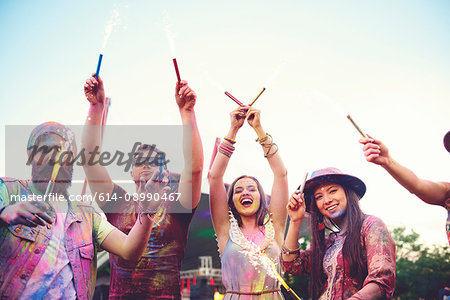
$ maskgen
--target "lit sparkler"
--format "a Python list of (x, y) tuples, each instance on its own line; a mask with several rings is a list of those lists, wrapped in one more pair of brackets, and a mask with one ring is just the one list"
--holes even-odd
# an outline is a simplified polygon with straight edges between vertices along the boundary
[(266, 88), (264, 87), (256, 97), (249, 105), (250, 106), (252, 106), (261, 95), (265, 90)]
[(181, 80), (181, 79), (179, 71), (177, 62), (176, 58), (173, 58), (173, 62), (177, 78), (178, 82), (179, 84)]
[(347, 115), (347, 117), (356, 129), (362, 136), (363, 137), (367, 138), (368, 137), (358, 126), (351, 117), (350, 115)]
[(105, 34), (103, 44), (100, 52), (96, 71), (95, 76), (96, 79), (98, 79), (99, 74), (103, 56), (108, 40), (112, 32), (114, 27), (119, 23), (119, 13), (117, 9), (114, 9), (113, 13), (105, 28)]
[(233, 96), (227, 91), (225, 91), (225, 95), (226, 95), (240, 106), (244, 106), (244, 104)]

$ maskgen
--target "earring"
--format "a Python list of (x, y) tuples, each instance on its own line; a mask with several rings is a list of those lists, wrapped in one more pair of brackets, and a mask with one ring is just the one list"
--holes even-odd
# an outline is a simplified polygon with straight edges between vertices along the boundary
[(318, 224), (318, 230), (320, 231), (325, 229), (325, 226), (323, 222), (322, 222)]

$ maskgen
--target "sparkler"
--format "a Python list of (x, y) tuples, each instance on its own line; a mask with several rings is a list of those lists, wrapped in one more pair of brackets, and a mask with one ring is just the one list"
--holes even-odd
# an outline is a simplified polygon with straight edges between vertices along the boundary
[(176, 58), (173, 58), (173, 62), (177, 78), (178, 82), (179, 84), (181, 80), (181, 79), (178, 67)]
[(101, 65), (103, 54), (101, 53), (100, 52), (99, 57), (97, 67), (95, 74), (95, 78), (98, 79)]
[(56, 178), (59, 172), (61, 165), (60, 158), (62, 153), (66, 151), (66, 147), (64, 145), (58, 152), (56, 155), (55, 160), (55, 164), (54, 164), (50, 180), (48, 183), (45, 193), (45, 195), (49, 195), (53, 190), (55, 184)]
[(168, 40), (172, 55), (173, 59), (173, 63), (175, 70), (178, 82), (179, 84), (181, 80), (181, 79), (178, 67), (177, 61), (175, 57), (175, 48), (174, 35), (173, 35), (169, 18), (168, 14), (165, 11), (164, 15), (165, 29), (167, 40)]
[(363, 137), (367, 138), (368, 137), (358, 126), (351, 117), (350, 115), (347, 115), (347, 117), (356, 129), (362, 136)]
[[(244, 249), (240, 252), (248, 256), (250, 263), (256, 268), (261, 265), (266, 271), (268, 275), (274, 279), (279, 281), (280, 283), (294, 299), (301, 300), (301, 299), (289, 286), (284, 280), (278, 272), (274, 263), (267, 255), (264, 249), (265, 249), (264, 244), (261, 247), (251, 241), (247, 240), (242, 233), (231, 211), (229, 211), (230, 219), (231, 230), (233, 233), (238, 235), (236, 237), (237, 243)], [(273, 225), (270, 219), (266, 226), (266, 240), (269, 235), (269, 242), (273, 241), (274, 235), (274, 230)]]
[(249, 105), (250, 106), (252, 106), (261, 95), (265, 90), (266, 88), (264, 87), (256, 97)]
[(225, 95), (226, 95), (230, 98), (240, 106), (244, 106), (244, 104), (229, 93), (230, 92), (225, 91)]
[(99, 56), (99, 58), (97, 66), (95, 78), (98, 79), (99, 74), (103, 55), (105, 49), (109, 38), (112, 32), (114, 27), (119, 23), (119, 17), (120, 17), (119, 13), (117, 9), (114, 9), (113, 13), (108, 22), (105, 28), (105, 34), (103, 43)]
[(276, 267), (272, 260), (269, 259), (265, 253), (261, 255), (264, 257), (264, 260), (268, 260), (270, 268), (271, 268), (271, 272), (267, 272), (270, 274), (268, 275), (273, 274), (274, 277), (273, 278), (278, 280), (280, 283), (293, 298), (296, 299), (301, 300), (301, 299), (292, 289), (281, 276), (278, 272), (277, 273)]
[(300, 190), (299, 196), (300, 194), (300, 197), (303, 192), (305, 184), (306, 181), (308, 176), (308, 172), (305, 172), (303, 180), (301, 184), (298, 188), (299, 192)]
[(261, 265), (266, 271), (268, 275), (274, 279), (279, 281), (279, 282), (294, 299), (301, 300), (301, 299), (292, 289), (285, 281), (278, 272), (274, 263), (267, 255), (264, 251), (258, 249), (259, 247), (255, 245), (254, 249), (246, 249), (245, 254), (249, 255), (250, 261), (254, 266)]

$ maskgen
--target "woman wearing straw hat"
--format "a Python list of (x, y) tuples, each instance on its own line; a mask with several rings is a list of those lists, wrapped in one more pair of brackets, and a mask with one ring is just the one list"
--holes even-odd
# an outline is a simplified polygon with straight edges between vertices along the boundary
[[(397, 181), (410, 192), (414, 194), (426, 203), (433, 205), (438, 205), (444, 207), (448, 211), (448, 215), (446, 225), (446, 230), (449, 244), (450, 246), (450, 182), (435, 182), (419, 178), (414, 172), (400, 164), (390, 156), (388, 148), (379, 140), (374, 139), (370, 137), (360, 139), (359, 142), (364, 145), (363, 150), (367, 161), (381, 166)], [(450, 130), (444, 137), (444, 146), (447, 151), (450, 152)]]
[[(364, 183), (356, 177), (345, 174), (335, 168), (327, 168), (313, 172), (311, 178), (305, 183), (304, 194), (300, 195), (300, 191), (294, 192), (290, 198), (287, 209), (290, 219), (289, 229), (283, 246), (282, 257), (283, 266), (286, 272), (297, 275), (310, 275), (311, 290), (313, 299), (379, 299), (392, 298), (395, 285), (395, 244), (383, 222), (377, 217), (363, 214), (359, 206), (358, 200), (365, 194), (366, 188)], [(301, 224), (305, 216), (305, 212), (309, 212), (311, 220), (312, 241), (311, 246), (308, 250), (300, 251), (298, 243), (298, 236)], [(331, 233), (326, 237), (327, 228)]]
[[(231, 126), (228, 134), (219, 146), (217, 154), (210, 172), (210, 206), (213, 224), (217, 238), (219, 251), (221, 258), (223, 283), (227, 291), (224, 299), (283, 299), (274, 269), (280, 271), (279, 258), (287, 216), (286, 207), (288, 196), (287, 172), (279, 154), (277, 145), (273, 142), (272, 137), (263, 130), (260, 121), (260, 111), (248, 106), (242, 106), (231, 112)], [(264, 191), (256, 178), (248, 176), (240, 176), (228, 187), (228, 196), (224, 184), (223, 177), (234, 148), (237, 133), (246, 119), (258, 136), (257, 141), (260, 143), (274, 175), (270, 205), (266, 203)]]

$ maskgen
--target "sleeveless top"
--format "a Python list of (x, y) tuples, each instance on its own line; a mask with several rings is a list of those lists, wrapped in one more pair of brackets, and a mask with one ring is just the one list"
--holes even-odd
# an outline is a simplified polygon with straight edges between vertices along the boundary
[[(233, 231), (233, 224), (230, 229), (230, 237), (221, 256), (222, 270), (222, 280), (227, 292), (224, 298), (225, 300), (232, 299), (284, 299), (281, 293), (279, 281), (270, 276), (267, 270), (269, 268), (262, 265), (270, 263), (267, 258), (273, 262), (278, 273), (281, 274), (281, 270), (279, 258), (281, 250), (272, 237), (270, 243), (265, 249), (266, 258), (265, 263), (257, 258), (252, 259), (250, 252), (240, 245), (244, 244), (239, 240), (243, 237), (242, 233), (238, 234), (235, 227)], [(270, 234), (270, 228), (273, 235), (273, 226), (269, 220), (270, 224), (264, 228), (264, 232), (258, 234)], [(253, 294), (238, 294), (232, 292), (247, 293), (255, 293)]]

